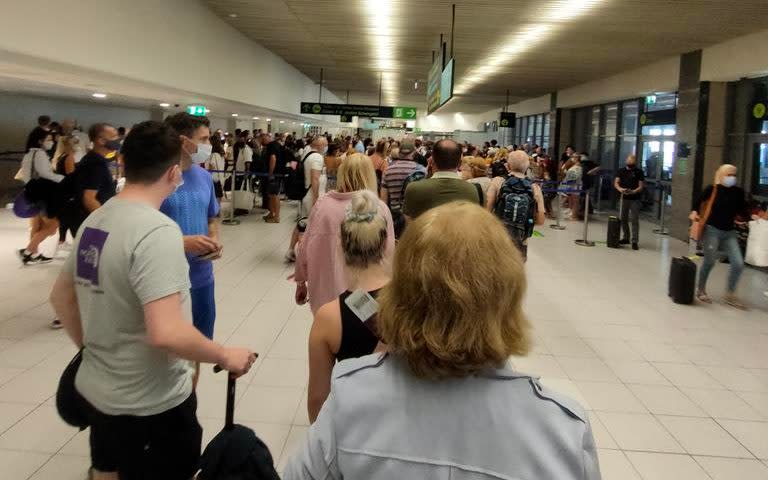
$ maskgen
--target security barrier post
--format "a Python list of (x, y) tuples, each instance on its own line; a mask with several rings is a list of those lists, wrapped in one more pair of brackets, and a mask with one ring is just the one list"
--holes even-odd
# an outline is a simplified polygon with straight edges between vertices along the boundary
[(580, 246), (593, 247), (595, 246), (595, 242), (588, 240), (589, 213), (589, 192), (584, 190), (585, 197), (584, 224), (583, 239), (575, 240), (575, 243)]
[(654, 233), (660, 235), (670, 235), (665, 226), (665, 220), (666, 194), (667, 196), (665, 187), (662, 185), (660, 186), (661, 192), (660, 219), (659, 228), (653, 230)]
[(235, 167), (233, 166), (231, 178), (231, 198), (230, 202), (231, 206), (230, 211), (230, 218), (222, 220), (222, 224), (227, 225), (238, 225), (241, 223), (240, 220), (236, 219), (234, 214), (235, 210), (235, 194), (236, 186), (235, 188), (236, 181), (236, 177), (237, 173)]

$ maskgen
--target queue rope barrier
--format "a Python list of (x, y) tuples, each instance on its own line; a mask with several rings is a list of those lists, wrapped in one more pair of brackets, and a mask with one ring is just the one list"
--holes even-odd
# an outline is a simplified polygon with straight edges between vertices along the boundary
[(240, 225), (240, 220), (236, 219), (234, 213), (236, 209), (235, 206), (235, 195), (237, 179), (238, 177), (242, 178), (245, 183), (249, 177), (274, 178), (278, 177), (283, 178), (287, 178), (288, 174), (280, 175), (270, 175), (269, 173), (257, 172), (251, 172), (227, 170), (206, 170), (210, 173), (222, 173), (229, 174), (231, 179), (230, 194), (231, 194), (230, 209), (230, 213), (229, 218), (222, 220), (222, 224), (232, 226)]
[(661, 191), (660, 218), (659, 227), (653, 230), (653, 233), (664, 236), (668, 236), (669, 233), (665, 226), (666, 206), (666, 201), (667, 195), (666, 188), (660, 184), (656, 187)]

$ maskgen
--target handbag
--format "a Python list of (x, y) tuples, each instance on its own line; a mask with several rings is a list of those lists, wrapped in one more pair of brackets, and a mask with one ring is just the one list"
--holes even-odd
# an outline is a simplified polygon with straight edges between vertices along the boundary
[(16, 216), (20, 218), (33, 218), (41, 212), (40, 208), (28, 200), (25, 190), (21, 190), (16, 196), (13, 203), (13, 211)]
[(251, 188), (249, 188), (250, 180), (249, 178), (244, 178), (240, 185), (240, 188), (234, 191), (233, 205), (235, 210), (243, 210), (250, 212), (254, 205), (255, 199), (255, 195)]
[(747, 242), (745, 261), (748, 264), (759, 267), (768, 267), (768, 220), (759, 219), (754, 221), (749, 222), (749, 236)]
[(689, 237), (696, 241), (700, 241), (702, 237), (708, 219), (711, 213), (717, 194), (717, 185), (714, 185), (712, 193), (704, 209), (704, 214), (700, 217), (699, 221), (694, 221), (690, 228)]
[(83, 349), (80, 349), (64, 370), (60, 378), (56, 394), (56, 404), (57, 410), (61, 418), (69, 425), (80, 428), (81, 431), (90, 425), (88, 413), (88, 403), (75, 387), (75, 379), (81, 363)]

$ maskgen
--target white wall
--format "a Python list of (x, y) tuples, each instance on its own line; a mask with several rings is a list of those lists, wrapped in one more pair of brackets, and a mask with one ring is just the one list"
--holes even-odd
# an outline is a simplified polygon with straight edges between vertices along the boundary
[(754, 33), (712, 46), (704, 49), (702, 54), (701, 81), (733, 81), (745, 77), (750, 77), (768, 75), (768, 30)]
[[(272, 52), (253, 42), (218, 18), (199, 0), (85, 0), (61, 3), (48, 0), (26, 0), (4, 9), (0, 19), (0, 61), (4, 50), (13, 53), (66, 64), (207, 96), (211, 96), (289, 113), (298, 113), (300, 101), (316, 99), (318, 89), (311, 80)], [(341, 101), (329, 92), (322, 95), (327, 102)], [(62, 25), (66, 25), (66, 32), (62, 38)]]
[(653, 92), (668, 91), (674, 91), (678, 90), (679, 74), (679, 56), (674, 56), (645, 66), (602, 79), (559, 91), (557, 99), (557, 106), (564, 108), (598, 104), (623, 99), (641, 97)]
[(37, 117), (44, 114), (48, 115), (55, 121), (60, 121), (66, 118), (73, 118), (86, 129), (93, 123), (106, 122), (119, 126), (131, 127), (133, 124), (150, 119), (150, 110), (101, 105), (90, 102), (86, 103), (47, 98), (30, 97), (4, 93), (0, 93), (0, 151), (23, 151), (27, 135), (37, 124)]
[(453, 113), (438, 113), (418, 117), (416, 125), (424, 131), (447, 132), (452, 132), (456, 130), (473, 131), (482, 130), (483, 123), (498, 120), (501, 109), (500, 108), (481, 113), (472, 114), (459, 112)]
[(545, 95), (524, 100), (516, 104), (509, 106), (508, 111), (516, 113), (518, 118), (524, 116), (549, 112), (550, 110), (551, 94), (547, 94)]

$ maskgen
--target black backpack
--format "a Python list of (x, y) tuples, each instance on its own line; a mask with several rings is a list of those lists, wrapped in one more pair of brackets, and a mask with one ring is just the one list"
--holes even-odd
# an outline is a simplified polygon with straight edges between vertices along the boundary
[(303, 200), (309, 190), (309, 189), (305, 187), (305, 178), (304, 165), (307, 158), (312, 154), (317, 152), (312, 151), (306, 154), (301, 161), (297, 162), (295, 169), (289, 169), (285, 184), (285, 189), (286, 195), (289, 200)]
[(534, 227), (534, 215), (536, 204), (533, 194), (532, 183), (529, 179), (510, 176), (501, 186), (494, 209), (494, 213), (504, 224), (511, 236), (517, 240), (522, 241), (532, 236)]
[(426, 173), (422, 170), (416, 170), (408, 175), (403, 182), (401, 193), (401, 209), (403, 200), (404, 202), (406, 190), (409, 185), (414, 182), (422, 180), (426, 178)]

